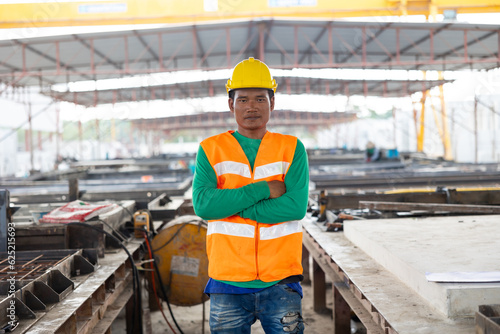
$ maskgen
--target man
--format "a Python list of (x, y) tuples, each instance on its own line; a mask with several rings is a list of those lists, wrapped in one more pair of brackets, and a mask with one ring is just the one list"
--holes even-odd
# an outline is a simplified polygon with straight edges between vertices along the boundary
[(250, 333), (250, 327), (258, 318), (266, 333), (303, 333), (304, 326), (301, 313), (302, 288), (299, 283), (302, 279), (301, 253), (302, 249), (302, 230), (299, 221), (305, 216), (308, 200), (308, 184), (309, 180), (307, 156), (303, 145), (296, 137), (274, 133), (267, 131), (267, 124), (275, 104), (276, 81), (272, 77), (266, 64), (252, 57), (237, 64), (226, 86), (229, 96), (228, 103), (237, 123), (237, 131), (229, 131), (203, 140), (198, 151), (193, 188), (193, 203), (196, 214), (208, 221), (207, 240), (207, 250), (209, 262), (209, 278), (205, 291), (210, 297), (210, 327), (212, 333)]
[(368, 162), (374, 162), (380, 160), (381, 157), (380, 152), (380, 151), (375, 145), (372, 141), (368, 141), (366, 145), (365, 157), (365, 161)]

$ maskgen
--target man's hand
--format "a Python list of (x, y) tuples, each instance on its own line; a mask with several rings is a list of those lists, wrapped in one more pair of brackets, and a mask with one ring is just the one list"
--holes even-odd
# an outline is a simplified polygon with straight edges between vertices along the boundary
[(267, 181), (270, 191), (270, 195), (269, 197), (270, 199), (277, 198), (281, 196), (286, 192), (286, 188), (284, 182), (276, 180), (272, 181)]

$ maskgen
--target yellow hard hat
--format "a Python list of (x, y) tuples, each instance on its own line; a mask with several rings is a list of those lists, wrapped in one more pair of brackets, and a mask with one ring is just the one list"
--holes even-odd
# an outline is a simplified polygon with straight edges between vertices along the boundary
[(227, 92), (237, 89), (244, 88), (261, 88), (270, 89), (276, 92), (277, 85), (276, 80), (272, 78), (270, 71), (267, 65), (261, 61), (252, 57), (242, 61), (235, 66), (231, 78), (227, 81), (226, 88)]

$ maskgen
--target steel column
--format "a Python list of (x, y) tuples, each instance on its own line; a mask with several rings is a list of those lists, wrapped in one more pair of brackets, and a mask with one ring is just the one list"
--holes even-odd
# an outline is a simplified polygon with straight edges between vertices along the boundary
[(298, 30), (298, 25), (294, 26), (294, 66), (297, 67), (298, 67)]
[[(231, 44), (230, 33), (230, 29), (228, 28), (225, 29), (226, 33), (226, 54), (227, 68), (231, 68), (232, 67), (231, 56)], [(213, 92), (212, 91), (212, 95), (209, 96), (213, 96)]]
[(328, 57), (329, 65), (333, 66), (333, 60), (334, 62), (333, 55), (333, 50), (332, 31), (332, 27), (330, 23), (328, 26)]
[(56, 110), (56, 159), (57, 163), (59, 163), (60, 157), (60, 115), (60, 110), (59, 103), (56, 103), (55, 108), (56, 108), (55, 112)]
[(23, 74), (26, 73), (26, 45), (24, 44), (22, 44), (22, 54), (23, 70)]
[(258, 56), (260, 60), (265, 61), (264, 56), (265, 58), (264, 45), (264, 28), (265, 28), (263, 23), (260, 23), (258, 27), (259, 32), (258, 49)]
[(399, 65), (400, 61), (400, 29), (398, 28), (396, 28), (396, 61)]
[[(417, 131), (417, 152), (423, 152), (424, 139), (425, 123), (425, 107), (427, 95), (427, 90), (424, 88), (422, 92), (420, 120), (418, 126), (417, 123), (417, 118), (415, 118), (416, 125)], [(424, 80), (426, 77), (426, 73), (424, 70)]]
[(500, 30), (498, 30), (497, 33), (498, 44), (497, 45), (497, 56), (499, 64), (500, 64)]
[(196, 31), (194, 26), (193, 25), (192, 32), (192, 43), (193, 51), (192, 55), (193, 59), (193, 68), (196, 69), (197, 69), (197, 36)]
[(56, 54), (56, 71), (59, 75), (60, 71), (60, 58), (59, 41), (57, 41), (55, 42)]
[(434, 60), (434, 30), (430, 30), (429, 35), (430, 33), (430, 62), (433, 62)]
[(34, 170), (34, 159), (33, 154), (34, 156), (33, 139), (33, 135), (32, 116), (32, 106), (31, 102), (28, 102), (28, 114), (29, 130), (28, 128), (29, 134), (29, 139), (30, 159), (30, 175)]
[(474, 161), (477, 165), (478, 161), (478, 122), (477, 118), (478, 108), (478, 100), (477, 96), (475, 96), (474, 103), (474, 141), (475, 145), (474, 154)]
[(10, 195), (8, 190), (4, 189), (0, 189), (0, 252), (7, 252), (8, 231), (8, 227), (10, 220), (9, 210), (10, 200)]
[(159, 55), (158, 54), (159, 65), (160, 71), (164, 71), (163, 58), (162, 34), (160, 33), (158, 33), (158, 45), (159, 51), (158, 49)]
[(95, 64), (94, 53), (95, 55), (94, 48), (94, 40), (92, 39), (90, 39), (90, 65), (92, 73), (95, 73)]
[(124, 51), (125, 61), (125, 73), (129, 73), (129, 59), (128, 42), (128, 38), (125, 34), (124, 39), (124, 45), (125, 53)]
[(363, 27), (362, 30), (362, 62), (365, 63), (367, 62), (367, 54), (366, 43), (367, 45), (366, 36), (366, 27)]
[(78, 144), (79, 150), (79, 160), (83, 160), (83, 145), (82, 147), (83, 138), (82, 140), (83, 136), (82, 125), (81, 120), (78, 120), (78, 140), (79, 146)]
[(464, 30), (464, 61), (467, 61), (468, 59), (468, 54), (467, 37), (467, 32), (468, 31)]

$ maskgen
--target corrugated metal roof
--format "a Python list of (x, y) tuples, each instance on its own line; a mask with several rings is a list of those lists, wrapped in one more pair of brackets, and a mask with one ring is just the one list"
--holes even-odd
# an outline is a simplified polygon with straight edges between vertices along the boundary
[[(241, 60), (250, 56), (262, 59), (272, 68), (290, 69), (295, 68), (344, 68), (429, 70), (491, 69), (499, 66), (500, 25), (487, 25), (456, 23), (403, 23), (306, 20), (262, 19), (263, 20), (238, 21), (113, 32), (65, 35), (36, 38), (24, 38), (0, 42), (0, 80), (7, 85), (40, 85), (46, 88), (55, 83), (63, 83), (93, 79), (117, 78), (141, 74), (198, 69), (208, 70), (231, 68)], [(349, 89), (351, 94), (358, 88)]]

